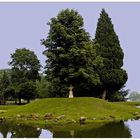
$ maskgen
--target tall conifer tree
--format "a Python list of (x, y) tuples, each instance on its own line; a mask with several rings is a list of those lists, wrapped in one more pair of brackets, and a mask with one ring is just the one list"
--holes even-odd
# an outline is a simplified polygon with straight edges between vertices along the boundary
[(108, 98), (109, 98), (109, 94), (113, 93), (118, 90), (126, 83), (127, 79), (127, 75), (126, 71), (122, 69), (123, 64), (123, 60), (124, 54), (122, 48), (120, 47), (120, 43), (118, 37), (115, 32), (114, 29), (111, 19), (108, 15), (104, 9), (102, 9), (100, 16), (100, 17), (98, 20), (96, 32), (95, 36), (95, 40), (101, 45), (97, 48), (97, 54), (101, 56), (103, 59), (104, 66), (103, 69), (100, 70), (99, 73), (101, 79), (102, 85), (100, 88), (100, 92), (102, 92), (102, 98), (105, 99), (107, 94)]

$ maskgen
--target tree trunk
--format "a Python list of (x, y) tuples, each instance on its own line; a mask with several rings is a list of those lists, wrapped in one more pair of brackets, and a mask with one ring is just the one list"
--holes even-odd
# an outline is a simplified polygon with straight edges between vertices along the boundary
[(19, 104), (21, 104), (21, 98), (19, 98)]
[(27, 103), (30, 103), (30, 99), (27, 99)]
[(2, 92), (1, 99), (1, 104), (3, 104), (4, 106), (5, 102), (4, 95)]
[(17, 97), (15, 100), (15, 104), (17, 104)]
[(102, 95), (102, 99), (105, 100), (106, 98), (107, 90), (104, 90)]

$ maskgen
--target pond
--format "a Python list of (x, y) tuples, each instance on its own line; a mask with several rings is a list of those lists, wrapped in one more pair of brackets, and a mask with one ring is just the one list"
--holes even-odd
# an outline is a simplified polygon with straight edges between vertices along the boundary
[(47, 127), (42, 129), (38, 127), (35, 127), (23, 125), (14, 125), (13, 123), (11, 124), (5, 122), (1, 122), (0, 125), (0, 138), (73, 138), (71, 137), (76, 138), (140, 138), (139, 127), (140, 129), (140, 120), (129, 120), (125, 122), (113, 122), (102, 124), (104, 123), (92, 123), (83, 125), (77, 124), (71, 124), (63, 126), (57, 126), (50, 128)]

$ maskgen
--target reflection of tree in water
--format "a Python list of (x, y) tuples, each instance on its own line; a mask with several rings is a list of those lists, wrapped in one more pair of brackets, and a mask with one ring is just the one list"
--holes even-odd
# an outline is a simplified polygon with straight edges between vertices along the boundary
[(37, 128), (32, 127), (28, 126), (24, 126), (20, 125), (18, 126), (16, 125), (13, 130), (12, 137), (15, 138), (38, 138), (41, 132), (41, 130), (37, 130)]
[(0, 126), (0, 131), (4, 138), (6, 138), (9, 131), (10, 133), (11, 131), (11, 137), (14, 138), (38, 138), (41, 132), (41, 130), (36, 130), (38, 129), (33, 127), (22, 125), (14, 125), (10, 123), (1, 123)]
[(4, 122), (1, 122), (0, 125), (0, 132), (3, 136), (3, 138), (7, 138), (8, 131), (9, 133), (10, 131), (10, 125)]
[(66, 138), (70, 137), (81, 138), (130, 138), (131, 136), (130, 130), (126, 125), (125, 127), (124, 122), (112, 122), (107, 124), (106, 124), (98, 128), (89, 129), (85, 130), (78, 131), (78, 130), (73, 132), (74, 136), (71, 136), (71, 130), (67, 131), (63, 130), (65, 131), (55, 131), (53, 135), (55, 139), (56, 138)]
[[(69, 130), (65, 130), (65, 128), (61, 131), (58, 129), (56, 129), (58, 130), (53, 132), (53, 137), (56, 138), (68, 138), (72, 137), (79, 138), (128, 138), (132, 137), (130, 131), (130, 130), (126, 125), (125, 127), (124, 122), (112, 122), (101, 126), (97, 128), (94, 125), (94, 122), (93, 125), (94, 127), (90, 127), (92, 126), (90, 125), (89, 129), (87, 124), (86, 127), (88, 129), (80, 130), (77, 127), (77, 131), (75, 128)], [(10, 132), (10, 136), (13, 138), (37, 138), (39, 137), (41, 133), (41, 129), (37, 130), (39, 129), (30, 126), (20, 125), (15, 125), (12, 123), (8, 123), (2, 122), (4, 123), (0, 123), (0, 132), (3, 136), (5, 139), (8, 135), (8, 132)]]

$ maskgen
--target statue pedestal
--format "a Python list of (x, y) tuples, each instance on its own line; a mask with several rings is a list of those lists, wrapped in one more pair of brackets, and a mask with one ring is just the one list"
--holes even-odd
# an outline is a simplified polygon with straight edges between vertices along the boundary
[(69, 91), (69, 98), (73, 98), (74, 97), (73, 94), (72, 88), (73, 90), (73, 88), (70, 84)]

